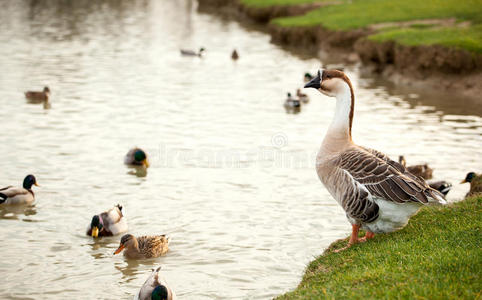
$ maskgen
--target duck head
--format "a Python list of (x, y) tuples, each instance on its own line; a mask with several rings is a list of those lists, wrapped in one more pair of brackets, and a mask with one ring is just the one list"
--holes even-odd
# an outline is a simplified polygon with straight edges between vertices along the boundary
[(27, 175), (24, 180), (23, 183), (23, 188), (30, 190), (32, 186), (32, 185), (39, 186), (34, 175)]
[(93, 216), (90, 227), (91, 227), (91, 236), (95, 238), (97, 238), (99, 234), (99, 233), (103, 228), (103, 224), (101, 221), (100, 217), (98, 215), (94, 215), (96, 216)]
[(49, 94), (50, 94), (50, 90), (49, 87), (45, 86), (43, 90), (44, 93)]
[(138, 244), (137, 240), (133, 235), (129, 234), (124, 234), (126, 235), (122, 236), (119, 247), (118, 247), (114, 253), (115, 254), (113, 255), (118, 254), (124, 250), (124, 248), (128, 249), (133, 247), (138, 249)]
[(349, 79), (342, 71), (336, 69), (328, 70), (324, 70), (322, 69), (318, 71), (317, 76), (308, 82), (303, 88), (314, 88), (326, 95), (332, 97), (336, 97), (341, 94), (348, 93), (352, 92), (353, 88)]
[(156, 288), (152, 291), (151, 298), (153, 300), (167, 300), (168, 298), (168, 292), (167, 288), (163, 285), (158, 285), (160, 286), (156, 286)]
[(149, 164), (146, 153), (143, 150), (139, 149), (134, 153), (134, 160), (139, 163), (145, 166), (145, 167), (149, 167)]
[(476, 175), (474, 172), (469, 172), (468, 174), (467, 172), (466, 178), (460, 182), (461, 184), (464, 183), (469, 183), (473, 180)]

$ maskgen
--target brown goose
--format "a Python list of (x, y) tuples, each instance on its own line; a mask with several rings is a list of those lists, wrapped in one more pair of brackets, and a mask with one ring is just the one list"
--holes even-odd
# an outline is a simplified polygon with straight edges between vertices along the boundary
[(158, 269), (153, 270), (150, 276), (145, 282), (141, 288), (138, 294), (136, 299), (140, 300), (163, 299), (168, 300), (172, 300), (176, 299), (176, 295), (174, 291), (169, 287), (166, 281), (162, 276), (160, 272), (161, 267), (156, 268)]
[[(344, 209), (348, 219), (352, 226), (352, 233), (348, 246), (373, 237), (375, 233), (393, 232), (405, 226), (411, 216), (417, 212), (422, 205), (432, 203), (447, 203), (439, 192), (429, 187), (425, 181), (408, 172), (404, 167), (381, 152), (357, 145), (352, 140), (351, 131), (354, 113), (355, 98), (351, 82), (343, 72), (338, 70), (319, 70), (317, 76), (304, 86), (313, 88), (330, 97), (336, 97), (336, 106), (334, 119), (329, 127), (317, 156), (316, 169), (320, 179), (330, 193)], [(360, 228), (367, 231), (366, 236), (358, 240), (358, 232)]]
[(399, 163), (405, 167), (408, 171), (409, 172), (424, 179), (431, 179), (433, 175), (433, 169), (428, 166), (428, 164), (423, 164), (410, 166), (406, 166), (406, 161), (403, 155), (399, 155)]
[(29, 91), (25, 92), (25, 96), (28, 100), (32, 101), (36, 101), (40, 102), (41, 101), (48, 101), (50, 96), (50, 90), (46, 85), (43, 90), (42, 92), (34, 91)]
[(145, 236), (137, 237), (137, 238), (130, 234), (125, 234), (121, 239), (120, 244), (118, 248), (114, 253), (114, 255), (119, 253), (125, 249), (124, 254), (127, 258), (136, 259), (140, 259), (153, 258), (158, 257), (167, 253), (170, 240), (170, 238), (165, 235)]

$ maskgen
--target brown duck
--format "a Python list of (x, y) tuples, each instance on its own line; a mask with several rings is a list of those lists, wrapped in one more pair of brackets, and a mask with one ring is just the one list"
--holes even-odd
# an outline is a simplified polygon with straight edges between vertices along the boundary
[(28, 100), (33, 101), (48, 101), (50, 96), (50, 89), (46, 86), (41, 92), (37, 91), (29, 91), (25, 92), (25, 96)]
[(406, 166), (406, 162), (404, 156), (400, 154), (399, 159), (399, 163), (407, 169), (410, 173), (419, 177), (421, 177), (426, 180), (432, 178), (433, 171), (434, 170), (427, 165), (429, 164), (423, 164), (410, 166)]
[(121, 239), (120, 244), (118, 248), (114, 253), (114, 255), (119, 253), (125, 249), (124, 254), (125, 257), (133, 259), (140, 259), (153, 258), (158, 257), (167, 253), (170, 240), (170, 238), (165, 235), (145, 236), (137, 237), (137, 238), (130, 234), (125, 234)]
[(478, 194), (482, 194), (482, 176), (481, 174), (477, 174), (474, 172), (469, 172), (464, 180), (461, 181), (461, 183), (470, 183), (470, 189), (468, 193), (467, 192), (466, 197), (469, 197)]

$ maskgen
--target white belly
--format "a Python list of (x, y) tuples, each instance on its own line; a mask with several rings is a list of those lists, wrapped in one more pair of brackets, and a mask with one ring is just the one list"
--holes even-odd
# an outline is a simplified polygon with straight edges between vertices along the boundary
[(376, 233), (381, 233), (392, 232), (400, 229), (407, 225), (408, 221), (410, 217), (417, 213), (420, 208), (422, 207), (422, 203), (396, 203), (387, 201), (379, 198), (375, 198), (375, 201), (379, 207), (379, 217), (374, 222), (362, 224), (362, 229), (370, 231)]

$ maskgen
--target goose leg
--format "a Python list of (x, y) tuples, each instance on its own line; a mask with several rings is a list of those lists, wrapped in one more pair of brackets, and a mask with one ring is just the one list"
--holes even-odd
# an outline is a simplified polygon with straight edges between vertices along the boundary
[(359, 242), (358, 236), (359, 228), (360, 230), (360, 225), (356, 224), (352, 224), (352, 234), (350, 238), (349, 242), (347, 246), (333, 251), (335, 252), (339, 252), (345, 250), (358, 242)]
[(376, 235), (373, 232), (367, 231), (364, 237), (363, 237), (357, 240), (360, 242), (364, 242), (370, 239), (371, 239)]

